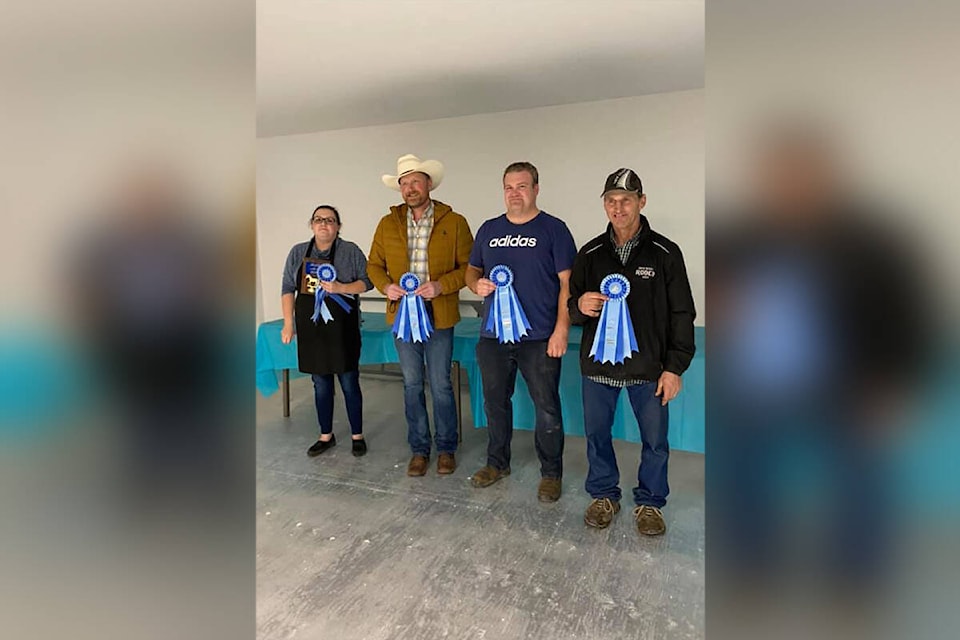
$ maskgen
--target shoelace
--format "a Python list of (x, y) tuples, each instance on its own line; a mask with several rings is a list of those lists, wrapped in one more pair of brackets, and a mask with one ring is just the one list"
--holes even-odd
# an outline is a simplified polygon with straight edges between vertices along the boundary
[(594, 502), (600, 509), (601, 511), (609, 513), (613, 513), (613, 506), (612, 501), (608, 498), (601, 499), (595, 499)]
[(633, 513), (634, 513), (635, 518), (639, 518), (647, 509), (651, 510), (655, 513), (662, 518), (662, 513), (660, 509), (652, 506), (647, 505), (643, 505), (635, 508)]

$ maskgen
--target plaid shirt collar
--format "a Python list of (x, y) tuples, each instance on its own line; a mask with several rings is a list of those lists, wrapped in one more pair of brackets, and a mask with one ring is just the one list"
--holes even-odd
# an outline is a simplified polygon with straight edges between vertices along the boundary
[(434, 208), (434, 203), (431, 199), (425, 212), (423, 213), (419, 222), (414, 221), (412, 209), (408, 204), (407, 213), (407, 217), (408, 225), (413, 225), (422, 224), (426, 221), (432, 221), (435, 207)]
[(630, 254), (639, 242), (640, 236), (644, 229), (642, 221), (640, 227), (636, 233), (621, 246), (617, 246), (617, 238), (615, 232), (611, 224), (609, 235), (610, 239), (615, 251), (623, 264), (626, 264)]

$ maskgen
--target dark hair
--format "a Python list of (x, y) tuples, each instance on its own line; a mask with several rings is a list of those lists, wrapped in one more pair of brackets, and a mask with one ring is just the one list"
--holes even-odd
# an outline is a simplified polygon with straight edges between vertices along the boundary
[(316, 212), (322, 209), (326, 209), (331, 211), (334, 213), (336, 220), (338, 226), (342, 224), (341, 221), (339, 212), (333, 205), (324, 204), (315, 208), (315, 209), (311, 215), (311, 222)]
[(539, 176), (537, 168), (531, 163), (524, 161), (516, 162), (509, 164), (504, 171), (503, 178), (505, 178), (508, 173), (523, 172), (528, 172), (532, 177), (533, 184), (536, 185), (539, 183)]

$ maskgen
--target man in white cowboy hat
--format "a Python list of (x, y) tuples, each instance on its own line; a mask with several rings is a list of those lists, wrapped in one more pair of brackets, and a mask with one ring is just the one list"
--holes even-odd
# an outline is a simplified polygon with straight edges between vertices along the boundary
[(382, 175), (385, 186), (400, 192), (404, 202), (390, 208), (390, 212), (380, 220), (373, 239), (367, 266), (369, 278), (377, 288), (388, 297), (386, 322), (393, 324), (404, 290), (397, 284), (404, 273), (411, 272), (418, 276), (421, 284), (414, 293), (423, 298), (434, 332), (427, 341), (421, 342), (395, 340), (404, 382), (405, 413), (412, 456), (407, 471), (408, 476), (423, 476), (426, 472), (432, 445), (424, 392), (424, 364), (432, 395), (438, 475), (452, 474), (456, 468), (455, 453), (458, 445), (456, 408), (450, 373), (451, 369), (454, 325), (459, 321), (459, 290), (465, 285), (465, 275), (474, 238), (466, 220), (445, 203), (431, 199), (430, 192), (439, 186), (444, 176), (443, 164), (435, 160), (421, 161), (416, 155), (405, 155), (397, 159), (397, 175)]

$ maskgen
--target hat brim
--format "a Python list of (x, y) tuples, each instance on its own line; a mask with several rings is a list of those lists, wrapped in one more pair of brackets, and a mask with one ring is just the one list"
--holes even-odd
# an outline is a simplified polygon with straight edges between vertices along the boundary
[(620, 191), (618, 192), (631, 193), (638, 195), (638, 197), (644, 195), (641, 191), (637, 191), (624, 189), (620, 188), (613, 188), (605, 191), (601, 194), (601, 198), (605, 197), (608, 193)]
[(421, 172), (426, 174), (431, 178), (432, 184), (432, 190), (438, 188), (444, 177), (444, 166), (438, 161), (432, 160), (428, 160), (422, 162), (419, 166), (406, 172), (400, 176), (396, 176), (384, 174), (381, 179), (385, 186), (396, 191), (400, 191), (398, 181), (402, 175), (406, 175), (410, 173)]

